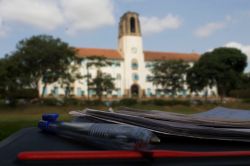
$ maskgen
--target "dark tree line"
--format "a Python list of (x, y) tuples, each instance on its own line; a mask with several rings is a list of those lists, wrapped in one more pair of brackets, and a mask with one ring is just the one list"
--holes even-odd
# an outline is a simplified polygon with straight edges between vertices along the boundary
[(211, 52), (207, 52), (203, 54), (200, 58), (192, 67), (187, 64), (189, 63), (182, 61), (163, 61), (157, 62), (153, 65), (152, 72), (153, 76), (152, 81), (155, 85), (160, 86), (164, 89), (168, 90), (174, 95), (179, 91), (184, 90), (184, 84), (187, 84), (191, 92), (199, 92), (203, 90), (208, 87), (216, 87), (219, 95), (223, 101), (224, 96), (228, 96), (230, 91), (244, 85), (247, 86), (250, 84), (249, 80), (249, 76), (246, 76), (243, 72), (247, 64), (247, 56), (239, 50), (234, 48), (222, 48), (224, 47), (215, 49)]
[[(32, 89), (36, 89), (38, 94), (38, 86), (41, 80), (44, 86), (43, 89), (45, 89), (48, 84), (58, 81), (59, 79), (63, 79), (67, 82), (71, 82), (78, 78), (72, 78), (72, 75), (78, 77), (78, 74), (68, 74), (68, 71), (75, 72), (79, 71), (71, 69), (72, 64), (77, 64), (78, 60), (75, 55), (75, 50), (66, 43), (62, 41), (58, 38), (53, 38), (52, 36), (44, 35), (38, 35), (27, 39), (21, 40), (17, 45), (15, 51), (9, 54), (0, 60), (0, 77), (1, 81), (0, 86), (1, 91), (7, 98), (11, 98), (11, 92), (17, 92), (18, 90), (31, 88)], [(75, 67), (77, 65), (72, 65)]]

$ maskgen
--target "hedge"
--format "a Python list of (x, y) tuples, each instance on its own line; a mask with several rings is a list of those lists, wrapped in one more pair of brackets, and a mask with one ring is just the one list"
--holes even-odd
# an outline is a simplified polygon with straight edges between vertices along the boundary
[(12, 98), (15, 99), (31, 99), (38, 98), (38, 93), (37, 89), (19, 89), (21, 90), (17, 90), (12, 92), (7, 92), (6, 97)]
[(120, 105), (129, 106), (130, 106), (134, 105), (138, 103), (137, 99), (129, 98), (123, 98), (125, 99), (121, 99), (119, 102)]
[(236, 98), (249, 99), (250, 97), (250, 89), (243, 89), (241, 90), (234, 90), (230, 91), (229, 96), (232, 97)]

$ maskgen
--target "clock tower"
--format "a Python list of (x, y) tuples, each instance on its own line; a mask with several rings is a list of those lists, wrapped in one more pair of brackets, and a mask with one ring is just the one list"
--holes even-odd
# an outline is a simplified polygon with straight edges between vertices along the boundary
[(124, 94), (129, 97), (141, 97), (144, 95), (145, 79), (145, 66), (143, 50), (142, 38), (140, 24), (139, 17), (138, 13), (132, 12), (126, 12), (120, 19), (119, 27), (118, 46), (118, 50), (123, 57), (124, 61), (123, 73), (124, 77), (124, 81), (123, 85), (124, 85), (125, 92)]

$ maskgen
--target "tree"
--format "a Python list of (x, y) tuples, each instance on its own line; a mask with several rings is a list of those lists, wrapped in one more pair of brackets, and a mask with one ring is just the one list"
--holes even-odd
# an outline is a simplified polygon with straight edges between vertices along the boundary
[[(213, 81), (212, 83), (209, 78), (210, 76), (207, 72), (204, 67), (198, 64), (195, 64), (194, 66), (187, 71), (187, 76), (186, 80), (188, 85), (191, 92), (196, 92), (196, 93), (205, 89), (203, 88), (207, 86), (210, 87), (214, 86), (213, 85)], [(205, 97), (207, 97), (206, 95)]]
[(6, 92), (9, 79), (6, 78), (8, 78), (7, 73), (7, 61), (4, 59), (0, 59), (0, 81), (1, 79), (0, 84), (0, 98), (4, 97), (5, 95), (6, 97)]
[(230, 90), (236, 87), (237, 83), (245, 68), (247, 64), (247, 56), (239, 50), (234, 48), (225, 48), (221, 47), (215, 49), (211, 52), (204, 53), (199, 60), (188, 72), (187, 78), (189, 86), (192, 91), (199, 91), (208, 86), (217, 86), (218, 93), (221, 97), (221, 100), (223, 100), (224, 96), (227, 96)]
[(96, 94), (99, 98), (100, 102), (102, 100), (103, 92), (108, 92), (112, 91), (115, 87), (113, 82), (115, 79), (110, 76), (112, 75), (104, 73), (99, 70), (98, 69), (96, 77), (94, 78), (90, 81), (89, 85), (94, 87), (93, 89), (95, 90)]
[(241, 79), (237, 81), (237, 85), (236, 89), (250, 89), (250, 73), (244, 73), (241, 75)]
[(70, 93), (71, 93), (71, 89), (70, 87), (71, 83), (75, 82), (75, 81), (83, 78), (83, 77), (79, 71), (78, 67), (79, 68), (80, 67), (79, 64), (73, 64), (69, 65), (68, 71), (67, 69), (61, 76), (58, 81), (61, 86), (61, 87), (65, 89), (65, 96), (66, 98), (69, 97)]
[(174, 96), (176, 95), (178, 91), (180, 91), (184, 90), (185, 78), (186, 73), (189, 66), (186, 62), (179, 60), (172, 60), (170, 61), (161, 61), (155, 62), (151, 71), (152, 71), (153, 76), (151, 81), (156, 85), (158, 86), (159, 84), (164, 90), (165, 91), (169, 91)]
[(69, 69), (69, 65), (77, 63), (78, 59), (75, 55), (75, 50), (66, 43), (62, 41), (58, 38), (53, 38), (52, 36), (44, 35), (40, 35), (36, 36), (32, 36), (31, 38), (20, 41), (17, 45), (17, 50), (9, 56), (16, 57), (20, 72), (24, 74), (27, 81), (26, 84), (31, 87), (38, 88), (39, 83), (42, 79), (43, 85), (43, 91), (42, 95), (43, 97), (47, 84), (55, 82), (60, 78), (64, 77), (68, 77), (71, 75), (65, 74)]
[(15, 105), (17, 95), (21, 96), (17, 93), (19, 92), (24, 88), (27, 81), (24, 74), (20, 71), (17, 57), (13, 56), (7, 56), (4, 58), (0, 59), (0, 95), (1, 98), (5, 98), (9, 103), (11, 105)]
[[(87, 77), (87, 82), (88, 100), (89, 98), (89, 88), (90, 86), (94, 86), (95, 87), (94, 89), (99, 97), (100, 101), (101, 99), (104, 91), (115, 89), (114, 88), (113, 79), (111, 76), (102, 72), (101, 73), (101, 68), (103, 67), (112, 65), (112, 63), (104, 57), (96, 56), (90, 56), (86, 58), (87, 60), (86, 69), (87, 67), (87, 73), (85, 76), (86, 79)], [(93, 65), (97, 70), (96, 78), (93, 78), (91, 81), (91, 76), (89, 72), (89, 67), (90, 69)], [(112, 83), (113, 85), (111, 85)]]

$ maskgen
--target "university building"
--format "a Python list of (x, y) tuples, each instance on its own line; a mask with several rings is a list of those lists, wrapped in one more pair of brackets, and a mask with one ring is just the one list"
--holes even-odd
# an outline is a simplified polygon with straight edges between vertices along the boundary
[[(195, 53), (158, 52), (154, 51), (145, 51), (143, 48), (143, 43), (140, 25), (139, 15), (134, 12), (127, 12), (120, 18), (118, 40), (118, 49), (83, 48), (77, 48), (77, 57), (83, 58), (80, 69), (81, 75), (87, 75), (87, 71), (94, 79), (97, 69), (93, 66), (87, 69), (87, 65), (90, 61), (86, 57), (97, 56), (104, 57), (108, 59), (112, 62), (112, 66), (103, 67), (101, 71), (111, 75), (115, 80), (115, 90), (111, 91), (104, 95), (115, 97), (130, 97), (134, 96), (143, 97), (151, 97), (156, 96), (158, 97), (169, 96), (169, 93), (154, 85), (150, 80), (152, 63), (157, 60), (161, 61), (174, 60), (182, 60), (187, 62), (191, 65), (199, 59), (199, 54)], [(90, 87), (88, 87), (86, 78), (75, 81), (71, 86), (71, 95), (78, 97), (95, 96), (95, 91)], [(45, 91), (45, 95), (62, 96), (65, 94), (65, 88), (62, 88), (57, 82), (52, 84), (48, 85)], [(185, 96), (190, 94), (187, 85), (184, 90), (178, 93), (179, 96)], [(214, 93), (214, 89), (209, 89), (208, 94)], [(42, 86), (40, 86), (39, 91), (42, 95)], [(200, 95), (205, 94), (202, 91)]]

